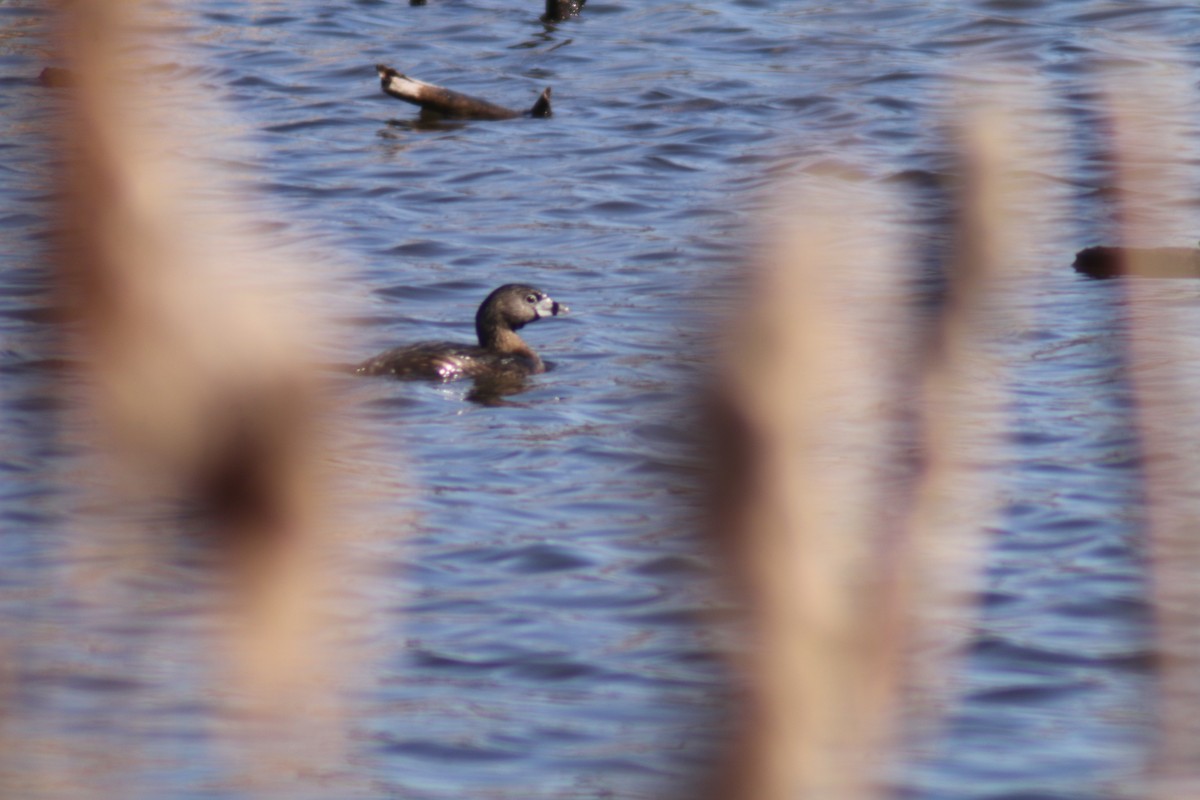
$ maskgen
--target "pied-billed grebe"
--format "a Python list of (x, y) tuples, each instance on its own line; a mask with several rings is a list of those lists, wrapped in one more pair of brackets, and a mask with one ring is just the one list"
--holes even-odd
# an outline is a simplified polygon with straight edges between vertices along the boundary
[(488, 120), (503, 120), (524, 116), (542, 118), (551, 116), (551, 89), (547, 86), (531, 109), (525, 112), (514, 110), (477, 98), (409, 77), (386, 65), (377, 64), (376, 69), (380, 79), (382, 89), (386, 94), (420, 107), (425, 111), (434, 113), (447, 118)]
[(425, 379), (449, 381), (461, 378), (520, 377), (545, 372), (543, 360), (515, 332), (522, 327), (544, 317), (558, 316), (568, 312), (568, 307), (555, 301), (539, 289), (524, 284), (507, 284), (491, 292), (478, 309), (475, 320), (478, 346), (446, 342), (423, 342), (386, 351), (360, 364), (355, 372), (367, 375), (388, 375), (403, 379)]

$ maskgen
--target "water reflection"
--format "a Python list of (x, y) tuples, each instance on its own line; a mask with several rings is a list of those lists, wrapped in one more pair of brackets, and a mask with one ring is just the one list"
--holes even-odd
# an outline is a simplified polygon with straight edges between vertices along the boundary
[(395, 131), (418, 132), (453, 131), (466, 127), (469, 123), (465, 121), (447, 118), (434, 112), (421, 109), (415, 117), (405, 119), (395, 118), (386, 121), (386, 127), (380, 130), (378, 135), (382, 138), (396, 141), (400, 141), (404, 138)]

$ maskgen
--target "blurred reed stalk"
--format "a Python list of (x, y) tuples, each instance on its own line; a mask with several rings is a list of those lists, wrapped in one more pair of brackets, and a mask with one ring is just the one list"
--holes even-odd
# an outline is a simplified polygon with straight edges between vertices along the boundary
[(740, 734), (727, 775), (714, 796), (730, 800), (868, 800), (886, 795), (897, 764), (895, 749), (902, 711), (920, 697), (929, 705), (953, 665), (948, 661), (969, 633), (982, 532), (995, 510), (995, 485), (978, 468), (996, 458), (998, 410), (1006, 400), (1002, 373), (986, 345), (1010, 310), (1002, 296), (1020, 287), (1020, 277), (1002, 276), (1030, 199), (1014, 176), (1019, 159), (1003, 110), (975, 114), (958, 136), (961, 160), (955, 256), (947, 270), (948, 292), (939, 312), (921, 337), (906, 265), (912, 257), (882, 220), (897, 218), (897, 201), (875, 184), (851, 176), (806, 178), (752, 281), (751, 299), (733, 325), (717, 388), (714, 531), (747, 609), (750, 633), (740, 665), (746, 690)]
[(888, 532), (893, 522), (883, 496), (884, 478), (874, 467), (888, 459), (891, 430), (881, 414), (890, 393), (887, 369), (871, 346), (873, 332), (896, 329), (886, 321), (887, 305), (897, 300), (896, 272), (861, 267), (903, 263), (891, 241), (861, 234), (855, 219), (877, 217), (887, 200), (846, 178), (811, 192), (787, 213), (793, 223), (777, 233), (757, 273), (749, 307), (738, 315), (719, 377), (714, 531), (747, 609), (750, 632), (741, 669), (747, 692), (733, 764), (713, 797), (731, 800), (790, 800), (801, 797), (862, 799), (875, 796), (874, 760), (884, 752), (898, 667), (888, 583), (878, 556), (893, 549)]
[[(323, 588), (317, 564), (327, 496), (320, 471), (324, 410), (306, 360), (318, 321), (294, 318), (259, 281), (279, 264), (236, 229), (231, 208), (224, 217), (195, 207), (196, 198), (215, 191), (236, 197), (209, 165), (202, 171), (179, 156), (220, 138), (217, 110), (196, 89), (177, 81), (163, 92), (139, 36), (151, 13), (141, 3), (80, 0), (62, 6), (61, 49), (72, 57), (77, 86), (63, 136), (68, 157), (61, 212), (65, 232), (58, 272), (63, 293), (80, 318), (74, 345), (87, 387), (83, 414), (96, 416), (107, 432), (101, 446), (123, 476), (136, 508), (166, 499), (195, 513), (231, 579), (228, 659), (232, 682), (215, 681), (211, 691), (227, 716), (246, 725), (246, 736), (230, 748), (242, 755), (249, 783), (270, 789), (285, 786), (301, 769), (315, 769), (335, 758), (337, 732), (329, 670), (317, 645), (317, 598)], [(105, 563), (153, 559), (154, 544), (147, 535), (141, 554), (128, 550), (128, 530), (106, 539), (92, 530), (80, 547), (105, 553)], [(133, 526), (134, 514), (122, 517), (113, 527)]]
[(1031, 323), (1028, 298), (1037, 296), (1041, 279), (1056, 266), (1047, 260), (1052, 185), (1037, 176), (1021, 125), (1024, 115), (1045, 113), (1029, 77), (995, 68), (985, 82), (960, 84), (955, 125), (946, 131), (957, 154), (953, 246), (946, 272), (946, 295), (915, 365), (919, 472), (903, 505), (908, 508), (901, 554), (892, 564), (901, 600), (913, 622), (905, 631), (907, 732), (915, 736), (925, 723), (936, 725), (956, 687), (947, 678), (972, 635), (984, 530), (997, 517), (999, 500), (994, 466), (1003, 462), (1009, 374), (994, 345), (1008, 331), (1024, 329)]
[(1145, 525), (1149, 548), (1159, 667), (1157, 744), (1151, 760), (1147, 796), (1173, 800), (1200, 795), (1200, 428), (1195, 421), (1199, 393), (1194, 366), (1200, 357), (1196, 336), (1194, 282), (1139, 278), (1154, 274), (1153, 252), (1143, 248), (1179, 243), (1163, 240), (1179, 227), (1195, 236), (1195, 168), (1180, 160), (1179, 154), (1193, 152), (1196, 98), (1190, 77), (1168, 66), (1166, 58), (1150, 75), (1116, 84), (1110, 93), (1120, 235), (1126, 244), (1124, 272), (1134, 279), (1123, 282), (1128, 340), (1128, 369), (1141, 448), (1145, 501)]

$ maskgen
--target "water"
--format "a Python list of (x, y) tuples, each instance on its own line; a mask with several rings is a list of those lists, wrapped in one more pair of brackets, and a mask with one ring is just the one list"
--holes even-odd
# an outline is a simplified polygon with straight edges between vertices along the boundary
[[(1012, 386), (1000, 518), (989, 525), (982, 611), (946, 735), (913, 753), (905, 792), (919, 798), (1092, 798), (1114, 796), (1145, 758), (1150, 679), (1137, 443), (1130, 428), (1117, 288), (1073, 275), (1072, 252), (1101, 240), (1113, 221), (1103, 140), (1088, 126), (1104, 113), (1095, 73), (1150, 73), (1170, 66), (1196, 85), (1200, 10), (1185, 4), (1058, 0), (771, 3), (749, 0), (655, 3), (591, 0), (582, 17), (545, 26), (537, 1), (438, 0), (421, 7), (379, 2), (245, 4), (206, 0), (180, 5), (156, 41), (157, 81), (197, 84), (229, 105), (222, 161), (263, 197), (257, 222), (300, 244), (335, 252), (346, 268), (328, 305), (346, 322), (329, 360), (356, 361), (397, 343), (426, 338), (471, 338), (474, 307), (493, 286), (520, 279), (542, 287), (575, 313), (528, 328), (528, 338), (555, 367), (506, 407), (465, 402), (466, 387), (345, 380), (350, 424), (365, 442), (343, 472), (352, 477), (404, 465), (394, 497), (372, 498), (382, 523), (368, 544), (373, 567), (347, 579), (379, 609), (380, 666), (362, 681), (349, 764), (366, 789), (332, 784), (326, 797), (660, 797), (698, 777), (721, 743), (727, 696), (717, 631), (703, 623), (719, 610), (690, 516), (699, 506), (688, 457), (691, 399), (709, 331), (702, 314), (729, 307), (730, 277), (745, 261), (773, 188), (785, 177), (846, 166), (906, 196), (906, 228), (936, 256), (947, 206), (939, 186), (952, 160), (940, 128), (956, 114), (954, 78), (978, 62), (1015, 62), (1036, 75), (1055, 112), (1028, 118), (1036, 171), (1054, 181), (1053, 233), (1038, 255), (1049, 276), (999, 343)], [(55, 55), (42, 38), (48, 13), (35, 2), (0, 7), (0, 174), (0, 336), (2, 627), (24, 733), (138, 751), (140, 785), (123, 797), (242, 797), (225, 779), (201, 669), (171, 647), (205, 630), (204, 579), (185, 563), (127, 579), (113, 590), (131, 607), (156, 609), (135, 621), (107, 618), (66, 577), (88, 567), (66, 542), (87, 518), (61, 480), (80, 472), (71, 438), (50, 435), (58, 421), (39, 360), (59, 355), (41, 263), (50, 223), (53, 153), (43, 148), (61, 98), (34, 81)], [(522, 109), (553, 85), (553, 119), (431, 125), (379, 92), (374, 63)], [(1175, 284), (1165, 295), (1195, 313), (1200, 286)], [(1194, 241), (1187, 207), (1163, 244)], [(1176, 154), (1184, 176), (1194, 176), (1197, 147)]]

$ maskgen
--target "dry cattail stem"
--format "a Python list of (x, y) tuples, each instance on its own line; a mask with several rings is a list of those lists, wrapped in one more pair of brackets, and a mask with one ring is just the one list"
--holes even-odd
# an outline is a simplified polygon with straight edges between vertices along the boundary
[[(955, 257), (948, 271), (949, 295), (924, 347), (919, 346), (901, 271), (906, 260), (883, 221), (896, 215), (875, 188), (848, 179), (806, 182), (804, 202), (789, 212), (788, 231), (768, 253), (725, 355), (716, 421), (715, 531), (747, 606), (751, 635), (743, 665), (748, 689), (742, 735), (721, 797), (767, 800), (813, 797), (859, 800), (882, 796), (901, 695), (908, 689), (928, 701), (932, 686), (943, 684), (948, 664), (928, 662), (962, 643), (945, 641), (948, 631), (964, 631), (972, 614), (980, 537), (995, 508), (994, 485), (974, 468), (996, 444), (1006, 395), (998, 368), (986, 349), (989, 338), (1012, 312), (1005, 293), (1020, 291), (1031, 273), (1003, 274), (1034, 237), (1024, 211), (1037, 197), (1015, 177), (1020, 156), (1011, 130), (998, 114), (978, 117), (960, 133), (961, 165)], [(908, 395), (916, 397), (916, 459), (902, 445), (914, 437), (896, 424)], [(920, 471), (904, 476), (905, 465), (916, 462)]]
[(901, 262), (885, 234), (863, 235), (864, 208), (876, 212), (876, 221), (889, 209), (870, 187), (847, 180), (830, 182), (788, 214), (795, 221), (768, 252), (751, 293), (753, 312), (741, 314), (723, 361), (717, 418), (716, 533), (747, 605), (751, 633), (743, 668), (748, 691), (741, 735), (721, 797), (761, 800), (812, 797), (865, 798), (875, 796), (878, 776), (872, 769), (887, 737), (896, 675), (887, 574), (881, 555), (888, 550), (884, 488), (891, 430), (883, 412), (892, 388), (879, 341), (896, 335), (901, 292), (893, 265)]
[(1121, 243), (1127, 247), (1121, 271), (1132, 277), (1123, 283), (1129, 378), (1135, 400), (1134, 411), (1142, 452), (1146, 533), (1148, 537), (1159, 661), (1159, 734), (1151, 768), (1151, 796), (1169, 798), (1194, 796), (1200, 789), (1200, 593), (1200, 503), (1196, 492), (1200, 482), (1200, 440), (1194, 420), (1199, 390), (1193, 367), (1198, 357), (1193, 309), (1179, 306), (1180, 290), (1190, 292), (1190, 282), (1157, 279), (1156, 247), (1183, 244), (1195, 236), (1194, 193), (1195, 171), (1176, 157), (1191, 150), (1196, 97), (1188, 77), (1161, 66), (1152, 75), (1120, 85), (1112, 91), (1113, 137)]
[(141, 3), (82, 0), (64, 6), (63, 50), (73, 56), (74, 106), (64, 132), (66, 152), (61, 285), (80, 315), (76, 349), (90, 391), (83, 400), (107, 430), (104, 442), (135, 487), (134, 500), (154, 502), (166, 498), (191, 510), (231, 575), (229, 660), (214, 666), (237, 677), (225, 693), (229, 718), (247, 720), (247, 737), (235, 750), (247, 753), (249, 783), (280, 789), (304, 767), (315, 767), (331, 758), (333, 686), (316, 649), (316, 601), (323, 591), (317, 568), (325, 493), (320, 473), (324, 427), (317, 383), (306, 361), (316, 326), (310, 318), (300, 322), (286, 307), (286, 274), (269, 251), (235, 232), (232, 208), (220, 215), (200, 206), (200, 196), (219, 194), (235, 207), (242, 201), (220, 181), (220, 171), (189, 163), (179, 154), (201, 152), (220, 135), (197, 129), (220, 116), (208, 99), (180, 84), (156, 96), (139, 31), (153, 12)]

